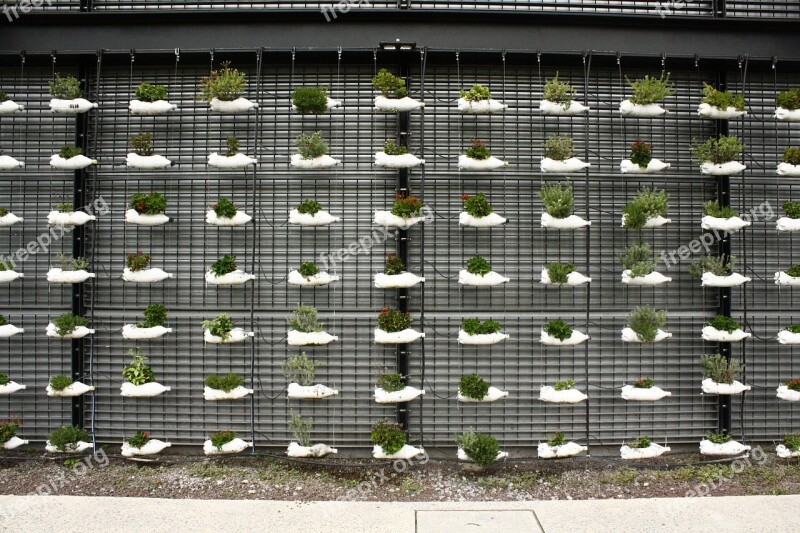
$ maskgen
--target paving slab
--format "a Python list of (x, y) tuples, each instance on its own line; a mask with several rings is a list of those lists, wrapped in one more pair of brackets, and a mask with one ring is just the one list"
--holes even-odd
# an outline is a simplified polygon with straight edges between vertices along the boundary
[(487, 533), (494, 532), (539, 533), (543, 531), (539, 525), (533, 510), (488, 509), (486, 510), (416, 510), (416, 533)]

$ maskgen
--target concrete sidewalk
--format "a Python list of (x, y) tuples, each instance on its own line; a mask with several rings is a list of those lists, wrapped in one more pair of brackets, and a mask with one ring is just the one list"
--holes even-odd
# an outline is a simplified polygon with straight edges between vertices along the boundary
[(624, 532), (707, 532), (712, 530), (729, 532), (786, 532), (798, 530), (797, 511), (800, 505), (800, 495), (772, 496), (570, 501), (430, 503), (420, 502), (389, 503), (369, 502), (316, 502), (232, 500), (182, 500), (138, 498), (52, 496), (0, 496), (0, 530), (19, 532), (99, 532), (148, 533), (185, 531), (200, 532), (339, 533), (431, 533)]

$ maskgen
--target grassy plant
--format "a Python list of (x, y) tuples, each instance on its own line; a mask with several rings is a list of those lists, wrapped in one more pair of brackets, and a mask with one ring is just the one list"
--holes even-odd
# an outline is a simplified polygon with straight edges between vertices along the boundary
[(406, 267), (402, 259), (398, 256), (388, 253), (384, 270), (384, 274), (389, 275), (398, 275), (404, 272)]
[(543, 99), (561, 105), (564, 109), (568, 109), (572, 101), (576, 94), (576, 91), (567, 83), (560, 82), (558, 72), (557, 72), (554, 78), (546, 81), (543, 90)]
[(140, 352), (138, 347), (135, 349), (130, 349), (128, 353), (132, 358), (132, 362), (123, 369), (122, 375), (125, 381), (137, 386), (155, 381), (154, 373), (150, 367), (143, 362), (148, 358)]
[(564, 185), (557, 183), (549, 184), (542, 181), (539, 194), (540, 198), (544, 204), (546, 212), (551, 216), (558, 219), (562, 219), (570, 216), (573, 212), (574, 207), (573, 188), (568, 182)]
[(309, 199), (302, 202), (297, 208), (298, 213), (314, 215), (322, 209), (322, 207), (320, 203), (312, 199)]
[(779, 93), (776, 99), (776, 104), (777, 106), (787, 110), (793, 110), (800, 109), (800, 88), (793, 88), (786, 91)]
[(83, 97), (84, 93), (80, 86), (78, 79), (70, 75), (63, 77), (56, 72), (54, 81), (49, 82), (50, 94), (53, 98), (67, 100), (75, 99)]
[(298, 271), (303, 277), (308, 278), (317, 274), (320, 272), (318, 268), (315, 263), (311, 262), (303, 262), (298, 269)]
[(543, 329), (547, 334), (562, 341), (568, 339), (572, 336), (573, 330), (566, 322), (560, 319), (556, 319), (548, 322)]
[(472, 159), (477, 160), (485, 160), (491, 157), (491, 153), (485, 143), (478, 138), (474, 138), (472, 141), (472, 146), (466, 150), (466, 156)]
[(73, 379), (66, 375), (55, 375), (50, 378), (49, 383), (50, 388), (55, 391), (63, 391), (68, 387), (73, 384)]
[(226, 139), (226, 154), (225, 152), (226, 157), (232, 157), (239, 153), (240, 143), (238, 139), (232, 136), (228, 136)]
[(224, 376), (216, 374), (212, 374), (206, 377), (204, 381), (205, 386), (210, 388), (228, 393), (244, 384), (244, 378), (235, 374), (231, 373)]
[(318, 320), (317, 315), (317, 311), (314, 307), (300, 305), (290, 316), (287, 321), (291, 329), (301, 332), (309, 333), (322, 331), (322, 325)]
[(715, 164), (722, 164), (733, 161), (737, 158), (744, 148), (743, 143), (735, 136), (722, 135), (718, 138), (709, 138), (703, 144), (696, 143), (691, 146), (691, 150), (697, 159), (700, 165), (707, 162)]
[(126, 266), (130, 271), (134, 272), (143, 270), (147, 268), (150, 264), (151, 258), (151, 254), (146, 254), (141, 251), (137, 251), (136, 253), (131, 253), (127, 254), (125, 262)]
[(785, 436), (782, 440), (782, 444), (789, 450), (793, 452), (800, 451), (800, 433), (795, 434), (790, 434)]
[(299, 87), (292, 92), (292, 102), (297, 112), (301, 114), (319, 114), (324, 113), (328, 110), (327, 105), (327, 89), (323, 87)]
[(703, 211), (703, 215), (724, 219), (738, 216), (738, 212), (730, 207), (721, 207), (718, 201), (709, 201), (704, 204)]
[(10, 420), (3, 420), (0, 424), (0, 445), (2, 445), (9, 441), (15, 435), (22, 423), (20, 419), (15, 417)]
[(633, 94), (630, 100), (633, 104), (644, 105), (652, 104), (660, 101), (669, 96), (674, 95), (674, 88), (669, 82), (669, 73), (662, 73), (659, 78), (647, 76), (633, 81), (626, 77), (626, 81), (633, 90)]
[(394, 309), (388, 307), (384, 307), (378, 316), (377, 325), (379, 329), (389, 333), (400, 332), (410, 327), (412, 322), (410, 313), (404, 312)]
[(152, 133), (142, 133), (131, 138), (129, 143), (134, 153), (140, 156), (152, 156), (154, 152), (153, 145), (153, 137)]
[(209, 330), (210, 334), (221, 338), (225, 340), (229, 338), (230, 334), (234, 327), (233, 323), (228, 314), (222, 313), (212, 320), (206, 320), (202, 322), (202, 328)]
[(642, 436), (633, 441), (627, 443), (628, 448), (640, 449), (647, 448), (651, 446), (652, 442), (650, 438), (646, 436)]
[(310, 418), (306, 419), (302, 418), (299, 414), (291, 413), (291, 416), (289, 424), (289, 428), (293, 435), (295, 441), (301, 446), (310, 446), (311, 444), (310, 434), (313, 424), (313, 419)]
[(402, 155), (408, 153), (408, 149), (403, 146), (398, 146), (394, 141), (387, 140), (383, 147), (383, 152), (388, 155)]
[(142, 431), (138, 431), (132, 436), (127, 439), (128, 445), (134, 448), (140, 449), (148, 443), (151, 439), (149, 433)]
[(459, 384), (459, 390), (462, 395), (471, 399), (480, 400), (484, 398), (488, 392), (490, 386), (488, 382), (484, 380), (477, 374), (473, 373), (474, 374), (466, 374), (461, 376)]
[(328, 147), (324, 140), (320, 131), (318, 131), (311, 134), (300, 133), (295, 142), (299, 152), (302, 158), (307, 160), (314, 159), (328, 153)]
[(559, 431), (550, 439), (547, 442), (548, 445), (553, 448), (562, 446), (567, 443), (566, 438), (563, 432)]
[(378, 377), (377, 386), (387, 392), (395, 392), (403, 390), (406, 385), (402, 375), (398, 373), (393, 373), (389, 374), (383, 374)]
[(218, 277), (237, 271), (236, 256), (225, 254), (225, 255), (213, 263), (210, 268), (211, 273)]
[(631, 151), (630, 160), (632, 163), (637, 165), (641, 168), (646, 168), (652, 159), (652, 145), (645, 143), (640, 140), (638, 140), (631, 144)]
[(642, 229), (646, 224), (648, 219), (665, 215), (669, 206), (668, 202), (669, 197), (665, 191), (654, 188), (644, 187), (637, 191), (637, 197), (623, 208), (623, 214), (625, 215), (624, 225), (627, 229), (634, 230)]
[(724, 444), (732, 440), (732, 436), (724, 430), (720, 432), (709, 432), (705, 434), (705, 439), (715, 444)]
[(563, 391), (572, 389), (574, 386), (574, 380), (568, 379), (569, 380), (556, 381), (553, 388), (557, 391)]
[(570, 137), (562, 136), (551, 136), (544, 142), (543, 153), (544, 157), (559, 161), (563, 161), (572, 157), (574, 150), (574, 145), (573, 141)]
[(702, 277), (703, 273), (708, 272), (718, 276), (725, 276), (732, 272), (735, 265), (735, 256), (729, 256), (724, 254), (720, 256), (704, 256), (701, 260), (693, 262), (689, 265), (690, 274), (694, 277), (698, 278)]
[(479, 319), (472, 318), (468, 319), (463, 319), (461, 328), (467, 335), (492, 334), (497, 333), (501, 331), (502, 327), (499, 322), (489, 319), (483, 322), (482, 323)]
[(712, 380), (717, 383), (722, 383), (731, 384), (740, 376), (745, 367), (736, 359), (727, 359), (718, 353), (713, 355), (705, 355), (701, 357), (701, 366), (703, 370), (703, 377)]
[(732, 319), (733, 318), (723, 315), (717, 315), (715, 318), (708, 322), (708, 325), (720, 331), (725, 331), (731, 333), (736, 330), (740, 329), (740, 324)]
[(282, 367), (283, 372), (288, 381), (296, 383), (302, 386), (313, 386), (316, 370), (322, 365), (314, 359), (310, 359), (304, 351), (298, 356), (290, 356), (284, 363)]
[(647, 389), (651, 388), (655, 385), (655, 381), (651, 378), (647, 378), (639, 377), (634, 383), (634, 388)]
[(166, 323), (167, 308), (164, 304), (152, 304), (147, 306), (143, 313), (144, 315), (144, 321), (138, 324), (138, 327), (147, 328), (162, 326)]
[(64, 213), (68, 213), (73, 212), (74, 208), (73, 204), (70, 202), (64, 202), (60, 203), (58, 203), (55, 207), (58, 212)]
[(75, 426), (63, 426), (53, 431), (48, 438), (49, 443), (60, 451), (69, 451), (77, 449), (77, 443), (81, 441), (86, 442), (91, 442), (91, 437), (87, 432), (80, 428)]
[(468, 90), (461, 90), (460, 92), (461, 98), (467, 101), (473, 102), (491, 99), (491, 95), (488, 89), (482, 85), (478, 84), (473, 84), (472, 88)]
[(230, 219), (234, 217), (237, 213), (237, 209), (232, 201), (226, 198), (220, 198), (216, 203), (211, 206), (215, 213), (218, 218), (226, 218)]
[(703, 96), (702, 102), (719, 109), (723, 111), (730, 107), (734, 108), (738, 111), (744, 111), (745, 107), (745, 100), (743, 95), (732, 93), (728, 91), (721, 91), (704, 82), (703, 92)]
[(154, 102), (160, 100), (165, 100), (167, 97), (167, 91), (165, 87), (161, 85), (154, 85), (147, 83), (143, 83), (135, 90), (135, 98), (143, 102)]
[(630, 246), (624, 255), (619, 256), (618, 259), (622, 264), (624, 269), (629, 270), (631, 277), (643, 277), (653, 272), (656, 266), (656, 262), (653, 258), (653, 254), (649, 245), (643, 242), (639, 242)]
[(231, 68), (229, 62), (223, 62), (220, 69), (211, 71), (208, 77), (204, 77), (201, 81), (201, 92), (205, 101), (210, 102), (215, 98), (222, 101), (232, 101), (239, 97), (243, 92), (246, 82), (246, 75), (235, 68)]
[(218, 450), (222, 449), (224, 445), (234, 440), (238, 435), (233, 431), (228, 430), (218, 432), (211, 436), (210, 440), (212, 445)]
[(473, 462), (480, 466), (487, 466), (495, 462), (500, 449), (498, 441), (492, 436), (471, 431), (467, 431), (457, 437), (457, 444)]
[(800, 165), (800, 148), (788, 147), (785, 151), (782, 157), (782, 162), (792, 165)]
[(654, 342), (659, 330), (666, 322), (666, 310), (658, 310), (648, 307), (636, 307), (630, 314), (626, 325), (635, 332), (639, 340), (643, 343), (650, 343)]
[(384, 97), (388, 98), (393, 95), (397, 98), (402, 98), (407, 96), (407, 90), (405, 80), (396, 76), (395, 76), (386, 69), (381, 69), (378, 73), (372, 80), (372, 87), (381, 93)]
[(380, 446), (385, 454), (390, 455), (399, 451), (406, 443), (406, 435), (402, 428), (398, 425), (389, 423), (386, 419), (373, 426), (370, 436), (372, 442)]
[(471, 274), (483, 276), (491, 272), (491, 266), (483, 257), (477, 256), (472, 258), (467, 261), (466, 270)]
[(56, 331), (59, 336), (63, 336), (73, 332), (76, 328), (81, 326), (85, 327), (89, 325), (89, 320), (84, 317), (67, 312), (57, 317), (52, 321), (56, 329)]
[(63, 146), (59, 151), (59, 156), (65, 159), (69, 159), (76, 156), (84, 154), (82, 148), (74, 146)]
[(129, 205), (133, 209), (138, 213), (148, 215), (162, 214), (166, 210), (167, 200), (163, 194), (157, 193), (151, 193), (147, 194), (134, 194), (131, 198)]
[(404, 218), (420, 217), (423, 202), (413, 195), (405, 196), (401, 194), (396, 194), (392, 210), (392, 214)]
[(566, 264), (558, 263), (550, 263), (546, 265), (546, 269), (550, 282), (555, 284), (562, 285), (567, 283), (569, 274), (575, 271), (574, 265), (570, 263)]

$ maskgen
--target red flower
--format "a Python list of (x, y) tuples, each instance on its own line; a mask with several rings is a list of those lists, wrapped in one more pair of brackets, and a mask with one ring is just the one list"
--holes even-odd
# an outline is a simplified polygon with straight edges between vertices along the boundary
[(462, 194), (461, 196), (461, 200), (464, 201), (465, 201), (470, 198), (470, 195), (466, 194)]

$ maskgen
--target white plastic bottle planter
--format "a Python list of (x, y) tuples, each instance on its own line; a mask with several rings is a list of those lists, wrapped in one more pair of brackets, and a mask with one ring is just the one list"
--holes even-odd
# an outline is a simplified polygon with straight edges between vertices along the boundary
[[(326, 97), (326, 106), (327, 112), (337, 107), (341, 106), (342, 102), (338, 100), (335, 100), (327, 96)], [(316, 113), (303, 113), (299, 116), (306, 117), (304, 116), (315, 117), (319, 114)], [(293, 111), (297, 111), (297, 108), (294, 103), (291, 106)]]
[(702, 391), (707, 394), (728, 395), (737, 395), (747, 391), (751, 390), (751, 386), (742, 384), (741, 382), (735, 380), (731, 383), (718, 383), (709, 378), (704, 378), (701, 383)]
[(658, 401), (673, 394), (656, 386), (645, 388), (636, 387), (632, 385), (624, 385), (621, 390), (621, 395), (623, 399), (630, 401)]
[(537, 452), (538, 458), (544, 459), (559, 458), (573, 457), (588, 450), (588, 447), (580, 445), (572, 441), (571, 441), (559, 446), (550, 446), (547, 442), (539, 443), (537, 447)]
[(727, 120), (741, 117), (747, 114), (747, 112), (743, 110), (741, 111), (732, 106), (722, 109), (716, 106), (713, 106), (707, 103), (701, 103), (698, 107), (697, 114), (702, 117), (706, 118), (722, 120)]
[(338, 336), (331, 335), (324, 331), (316, 332), (302, 332), (295, 330), (289, 330), (287, 334), (287, 344), (291, 346), (326, 345), (339, 339)]
[(321, 384), (317, 384), (308, 386), (303, 386), (296, 383), (290, 383), (287, 388), (287, 398), (296, 399), (319, 399), (326, 398), (331, 396), (338, 395), (339, 391)]
[(219, 226), (239, 226), (247, 224), (252, 220), (253, 217), (241, 211), (237, 211), (233, 218), (223, 217), (219, 217), (213, 209), (210, 209), (206, 214), (206, 223)]
[(422, 333), (410, 328), (405, 329), (398, 332), (387, 332), (378, 328), (374, 329), (374, 339), (376, 343), (383, 344), (403, 344), (410, 343), (425, 337), (425, 333)]
[(630, 460), (650, 458), (658, 457), (671, 450), (671, 447), (662, 446), (652, 442), (647, 448), (632, 448), (627, 445), (623, 445), (620, 449), (620, 457), (625, 460)]
[(781, 162), (777, 168), (777, 174), (780, 176), (788, 176), (795, 177), (800, 176), (800, 165), (794, 165), (789, 163)]
[(47, 281), (51, 283), (68, 284), (81, 283), (86, 281), (87, 279), (96, 277), (96, 273), (90, 273), (83, 269), (77, 270), (65, 271), (60, 268), (51, 268), (47, 274)]
[(6, 100), (0, 103), (0, 115), (9, 115), (14, 113), (18, 111), (24, 110), (24, 105), (18, 104), (11, 100)]
[(210, 102), (210, 109), (216, 112), (229, 114), (230, 113), (238, 113), (245, 112), (258, 107), (258, 104), (250, 101), (245, 98), (240, 97), (230, 101), (221, 100), (215, 97)]
[(170, 221), (170, 217), (164, 214), (143, 214), (139, 213), (134, 209), (128, 209), (125, 213), (125, 218), (126, 222), (138, 225), (149, 226), (163, 225)]
[(96, 216), (87, 213), (82, 211), (64, 212), (52, 211), (48, 213), (47, 221), (49, 225), (70, 226), (78, 226), (86, 224), (87, 222), (96, 220)]
[(784, 271), (774, 273), (774, 280), (776, 285), (780, 285), (795, 286), (800, 285), (800, 277), (791, 276)]
[(589, 336), (577, 330), (573, 329), (571, 335), (566, 339), (562, 340), (549, 334), (545, 330), (541, 330), (540, 335), (540, 343), (545, 345), (558, 346), (572, 346), (580, 344), (591, 338)]
[(2, 448), (8, 450), (12, 450), (17, 448), (23, 445), (28, 445), (30, 441), (21, 439), (19, 437), (13, 436), (2, 445)]
[(511, 278), (507, 278), (493, 271), (488, 272), (484, 275), (475, 274), (471, 273), (466, 270), (460, 270), (459, 272), (458, 283), (462, 285), (477, 286), (497, 286), (509, 282)]
[(800, 333), (793, 333), (787, 330), (781, 330), (777, 335), (778, 342), (781, 344), (800, 344)]
[(460, 388), (457, 395), (458, 401), (465, 403), (488, 403), (497, 401), (508, 396), (509, 392), (501, 390), (491, 385), (483, 398), (477, 399), (466, 396), (462, 394)]
[(462, 154), (463, 155), (459, 155), (458, 164), (458, 168), (467, 171), (490, 171), (508, 165), (508, 163), (493, 156), (485, 159), (474, 159)]
[(214, 389), (206, 386), (204, 389), (204, 399), (209, 401), (230, 400), (234, 400), (241, 399), (249, 395), (254, 393), (254, 390), (239, 386), (227, 392), (219, 389)]
[(668, 111), (659, 105), (654, 103), (648, 104), (634, 104), (628, 98), (620, 103), (619, 109), (623, 116), (642, 117), (656, 117), (664, 114)]
[(333, 216), (328, 211), (321, 210), (314, 214), (301, 213), (296, 209), (292, 209), (289, 214), (289, 223), (304, 226), (324, 226), (332, 224), (340, 220), (340, 217)]
[(58, 154), (51, 155), (50, 164), (55, 169), (74, 170), (83, 169), (93, 164), (97, 164), (97, 160), (91, 159), (81, 154), (66, 159)]
[(302, 446), (296, 442), (290, 442), (290, 443), (287, 449), (287, 456), (292, 457), (311, 457), (315, 458), (324, 457), (330, 454), (334, 454), (338, 453), (338, 450), (325, 444), (316, 444), (312, 446)]
[(800, 219), (794, 219), (787, 217), (782, 217), (777, 220), (776, 230), (780, 231), (789, 232), (800, 231)]
[(658, 159), (651, 159), (646, 167), (643, 167), (630, 161), (629, 159), (626, 159), (621, 162), (620, 167), (621, 173), (626, 174), (626, 173), (633, 174), (653, 174), (670, 168), (671, 164), (662, 161)]
[(54, 337), (66, 339), (77, 339), (82, 338), (88, 335), (95, 333), (95, 330), (88, 328), (84, 326), (79, 326), (75, 327), (72, 331), (62, 336), (57, 333), (57, 328), (51, 321), (46, 328), (46, 335), (49, 337)]
[(374, 445), (372, 454), (374, 459), (402, 459), (409, 460), (426, 453), (422, 447), (416, 447), (406, 444), (399, 450), (392, 454), (386, 454), (379, 445)]
[(156, 155), (143, 156), (135, 153), (128, 153), (126, 157), (126, 167), (145, 170), (155, 170), (164, 169), (170, 166), (172, 162), (164, 156)]
[(8, 338), (20, 333), (24, 333), (24, 328), (19, 328), (11, 324), (6, 324), (1, 326), (0, 327), (0, 338)]
[(587, 399), (587, 395), (578, 390), (573, 388), (564, 390), (557, 390), (551, 386), (541, 386), (539, 398), (542, 401), (552, 403), (579, 403)]
[(424, 159), (421, 159), (409, 153), (397, 155), (389, 155), (382, 151), (375, 153), (374, 165), (381, 167), (397, 169), (405, 169), (415, 167), (425, 163)]
[[(800, 457), (800, 450), (792, 451), (782, 444), (776, 445), (776, 453), (778, 457), (784, 459)], [(28, 442), (24, 441), (26, 443)]]
[(95, 390), (95, 387), (87, 385), (81, 382), (73, 382), (73, 383), (61, 390), (54, 390), (49, 383), (46, 388), (47, 396), (50, 397), (77, 397)]
[(303, 158), (300, 154), (293, 154), (290, 159), (290, 163), (292, 167), (307, 170), (327, 169), (338, 165), (342, 162), (326, 154), (310, 159)]
[(540, 160), (540, 168), (543, 173), (567, 173), (576, 172), (590, 167), (592, 163), (584, 162), (578, 158), (573, 157), (563, 160), (556, 160), (546, 157)]
[(95, 446), (91, 443), (80, 441), (69, 445), (64, 449), (60, 449), (52, 445), (49, 440), (46, 443), (46, 451), (50, 453), (80, 453), (93, 448)]
[(461, 212), (459, 215), (459, 224), (463, 226), (474, 227), (491, 227), (503, 225), (507, 222), (507, 219), (496, 213), (491, 213), (488, 215), (481, 217), (476, 217), (466, 212)]
[(421, 395), (425, 395), (425, 391), (413, 387), (407, 386), (400, 390), (389, 392), (379, 387), (375, 388), (374, 392), (374, 396), (376, 403), (398, 403), (407, 402), (415, 399)]
[(221, 155), (215, 152), (208, 155), (208, 165), (211, 167), (223, 169), (240, 169), (257, 163), (256, 158), (251, 158), (242, 153), (238, 153), (232, 156)]
[(701, 166), (701, 173), (707, 175), (723, 176), (736, 175), (740, 174), (744, 170), (746, 169), (746, 166), (736, 161), (732, 161), (720, 164), (715, 164), (711, 162), (704, 162)]
[(490, 345), (499, 343), (509, 338), (510, 335), (500, 332), (484, 334), (468, 334), (462, 329), (460, 329), (458, 335), (458, 340), (459, 344), (468, 345)]
[(374, 279), (374, 284), (376, 288), (409, 288), (425, 281), (425, 277), (421, 277), (409, 272), (402, 272), (401, 274), (389, 275), (382, 273), (375, 274)]
[(556, 218), (545, 212), (541, 216), (541, 226), (547, 228), (563, 229), (572, 230), (591, 225), (591, 221), (588, 221), (576, 215), (571, 215), (564, 218)]
[[(457, 458), (461, 461), (470, 462), (474, 462), (466, 453), (462, 448), (458, 448), (457, 453)], [(507, 458), (509, 454), (503, 451), (498, 451), (495, 461)]]
[[(634, 343), (642, 343), (642, 341), (637, 333), (631, 328), (627, 327), (622, 329), (621, 339), (623, 342)], [(660, 329), (658, 329), (655, 337), (653, 343), (661, 342), (673, 336), (673, 334), (669, 332), (666, 332)]]
[(734, 440), (729, 441), (721, 444), (716, 444), (704, 438), (700, 443), (700, 452), (702, 455), (715, 456), (731, 456), (741, 454), (751, 450), (751, 446), (742, 444)]
[[(570, 272), (567, 277), (567, 282), (562, 285), (568, 286), (577, 286), (591, 282), (591, 278), (583, 275), (577, 272)], [(551, 281), (547, 269), (543, 267), (541, 274), (540, 283), (548, 285), (561, 285)]]
[(121, 396), (126, 397), (155, 397), (171, 390), (171, 387), (155, 382), (151, 382), (140, 385), (135, 385), (129, 382), (125, 382), (120, 386)]
[(7, 213), (0, 217), (0, 227), (8, 227), (23, 221), (24, 219), (12, 213)]
[(737, 216), (726, 218), (715, 217), (706, 215), (702, 217), (701, 224), (702, 229), (709, 230), (717, 230), (731, 232), (736, 232), (743, 228), (751, 225), (751, 221), (746, 221)]
[(78, 114), (87, 112), (92, 109), (98, 107), (98, 103), (93, 103), (83, 98), (67, 99), (52, 98), (49, 103), (49, 107), (53, 113), (72, 114)]
[(122, 336), (126, 339), (150, 339), (159, 338), (168, 333), (172, 332), (172, 328), (168, 328), (160, 325), (151, 327), (140, 327), (134, 324), (125, 324), (122, 329)]
[(787, 401), (796, 402), (800, 401), (800, 392), (795, 390), (790, 389), (785, 385), (780, 385), (777, 389), (777, 398)]
[(138, 283), (153, 283), (162, 281), (166, 279), (174, 277), (174, 275), (159, 268), (148, 268), (137, 271), (131, 271), (128, 267), (124, 267), (122, 279), (126, 281)]
[(751, 278), (742, 275), (738, 273), (733, 273), (729, 275), (719, 276), (710, 272), (704, 272), (701, 278), (702, 281), (701, 286), (706, 287), (729, 287), (738, 286), (750, 281), (751, 281)]
[(214, 285), (241, 285), (256, 278), (256, 276), (245, 272), (241, 270), (236, 270), (220, 276), (219, 276), (210, 271), (205, 272), (205, 277), (206, 283)]
[[(672, 222), (672, 220), (659, 215), (658, 216), (652, 217), (647, 218), (645, 224), (642, 228), (656, 228)], [(621, 227), (625, 227), (627, 215), (623, 213), (621, 221)]]
[(177, 109), (179, 107), (164, 100), (158, 100), (151, 102), (144, 102), (137, 99), (132, 99), (129, 104), (129, 109), (133, 115), (161, 115)]
[(774, 115), (777, 120), (789, 122), (800, 122), (800, 109), (790, 110), (781, 107), (777, 107), (774, 113)]
[(254, 337), (254, 332), (246, 332), (241, 328), (233, 328), (229, 333), (228, 337), (224, 339), (219, 336), (211, 334), (209, 329), (204, 329), (204, 340), (206, 343), (219, 344), (225, 344), (242, 342), (250, 337)]
[(17, 272), (13, 270), (4, 270), (0, 272), (0, 283), (8, 283), (22, 277), (24, 277), (24, 273)]
[(466, 114), (489, 114), (506, 110), (508, 105), (491, 98), (477, 101), (469, 101), (463, 98), (459, 98), (457, 103), (459, 111)]
[(655, 271), (643, 276), (637, 276), (635, 277), (631, 276), (631, 270), (626, 269), (622, 273), (621, 281), (625, 284), (643, 286), (654, 286), (663, 284), (672, 281), (672, 278)]
[(24, 162), (18, 160), (10, 156), (4, 155), (0, 155), (0, 170), (12, 170), (24, 167), (25, 166)]
[(412, 217), (406, 218), (395, 215), (388, 211), (375, 211), (373, 223), (385, 227), (394, 227), (402, 229), (407, 229), (425, 220), (425, 217)]
[(150, 439), (140, 448), (133, 447), (127, 442), (123, 442), (121, 449), (121, 455), (125, 457), (156, 455), (165, 449), (171, 447), (171, 443), (155, 439)]
[(318, 272), (318, 273), (308, 277), (303, 276), (298, 270), (291, 270), (288, 276), (288, 283), (293, 285), (314, 287), (319, 286), (324, 286), (339, 280), (341, 278), (335, 275), (331, 275), (326, 272)]
[(403, 112), (415, 110), (425, 106), (424, 102), (418, 101), (409, 97), (397, 98), (388, 98), (380, 95), (375, 97), (374, 105), (376, 110), (392, 112)]
[(562, 116), (569, 116), (578, 115), (587, 112), (590, 108), (581, 104), (575, 100), (571, 100), (567, 106), (547, 100), (541, 100), (539, 103), (539, 109), (543, 115)]
[(732, 332), (718, 330), (711, 326), (705, 326), (702, 331), (702, 339), (711, 342), (736, 342), (752, 336), (752, 334), (741, 329), (737, 329)]
[(205, 455), (219, 455), (239, 453), (252, 446), (252, 443), (247, 442), (237, 437), (217, 448), (217, 447), (213, 445), (211, 440), (204, 441), (203, 451)]
[(27, 387), (24, 385), (17, 383), (13, 381), (10, 381), (4, 385), (0, 385), (0, 396), (7, 396), (13, 393), (21, 390), (25, 390)]

